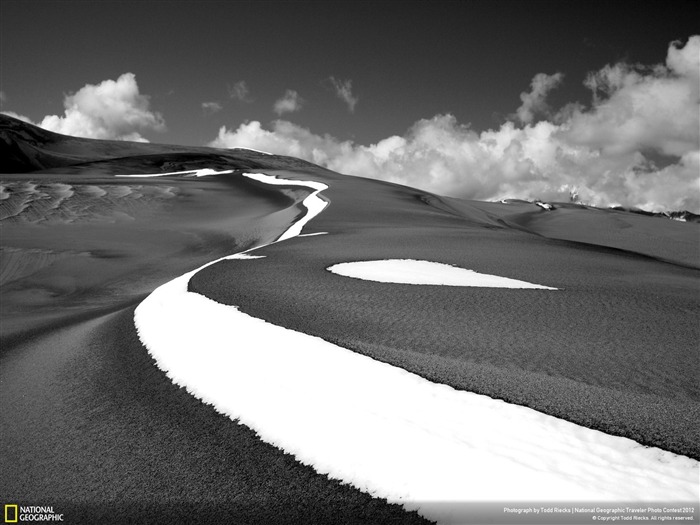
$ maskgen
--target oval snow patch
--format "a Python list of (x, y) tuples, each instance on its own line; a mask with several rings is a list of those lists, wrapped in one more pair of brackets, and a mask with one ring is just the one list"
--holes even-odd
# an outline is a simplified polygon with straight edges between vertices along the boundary
[(554, 288), (499, 276), (479, 273), (475, 271), (446, 264), (428, 261), (407, 259), (381, 260), (353, 262), (335, 264), (326, 269), (333, 273), (348, 277), (379, 282), (405, 284), (507, 288), (558, 290)]

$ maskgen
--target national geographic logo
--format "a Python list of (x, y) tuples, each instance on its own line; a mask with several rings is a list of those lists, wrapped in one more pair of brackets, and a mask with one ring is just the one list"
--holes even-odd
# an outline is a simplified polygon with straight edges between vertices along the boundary
[(4, 519), (5, 523), (17, 523), (18, 519), (17, 520), (18, 514), (18, 504), (6, 504), (4, 508)]
[(32, 522), (64, 522), (64, 514), (55, 512), (53, 506), (21, 506), (18, 504), (4, 504), (4, 523)]

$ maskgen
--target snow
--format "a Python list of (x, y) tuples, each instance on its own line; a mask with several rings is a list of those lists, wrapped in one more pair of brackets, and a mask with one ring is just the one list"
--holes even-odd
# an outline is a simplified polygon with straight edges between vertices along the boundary
[[(186, 290), (188, 281), (197, 269), (160, 286), (137, 307), (134, 320), (141, 340), (160, 368), (178, 385), (227, 416), (255, 430), (263, 441), (277, 446), (318, 471), (441, 522), (454, 520), (463, 502), (592, 501), (695, 501), (698, 493), (698, 461), (592, 430), (522, 407), (428, 381), (412, 373), (353, 352), (319, 338), (274, 325)], [(299, 233), (298, 223), (306, 223), (327, 204), (318, 197), (322, 184), (310, 182), (280, 181), (267, 175), (245, 175), (267, 183), (307, 186), (316, 191), (304, 201), (309, 212), (288, 231)], [(227, 257), (234, 260), (255, 258), (248, 252)]]
[(260, 153), (266, 155), (273, 155), (273, 154), (268, 152), (251, 148), (247, 148), (239, 147), (233, 149), (241, 149), (255, 152)]
[(296, 236), (298, 237), (309, 237), (322, 235), (326, 235), (329, 233), (327, 232), (315, 232), (313, 233), (300, 234)]
[(203, 168), (201, 169), (191, 170), (154, 174), (140, 174), (118, 175), (115, 176), (119, 177), (144, 178), (161, 177), (175, 175), (190, 175), (198, 177), (233, 173), (234, 170), (228, 170), (218, 171), (208, 168)]
[(442, 263), (421, 260), (405, 259), (381, 260), (353, 262), (335, 264), (327, 268), (330, 272), (347, 277), (379, 282), (404, 284), (507, 288), (558, 290), (558, 289), (513, 279), (481, 273), (471, 270)]
[(306, 214), (289, 228), (277, 241), (277, 242), (291, 238), (299, 235), (304, 225), (317, 215), (327, 206), (328, 202), (323, 200), (318, 196), (321, 191), (325, 190), (328, 186), (322, 183), (310, 181), (298, 181), (283, 179), (278, 179), (269, 175), (261, 174), (244, 173), (243, 175), (254, 180), (274, 185), (283, 185), (287, 186), (292, 185), (308, 187), (315, 191), (301, 202), (309, 210)]

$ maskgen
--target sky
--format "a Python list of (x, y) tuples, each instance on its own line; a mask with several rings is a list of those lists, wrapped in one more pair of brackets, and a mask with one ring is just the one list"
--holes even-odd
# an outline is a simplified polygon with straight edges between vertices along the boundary
[(700, 211), (698, 123), (698, 78), (700, 51), (700, 6), (693, 1), (627, 2), (506, 0), (369, 2), (70, 1), (0, 0), (0, 110), (58, 132), (80, 136), (216, 147), (248, 147), (301, 157), (341, 172), (393, 181), (448, 195), (485, 200), (508, 198), (575, 200), (592, 204)]

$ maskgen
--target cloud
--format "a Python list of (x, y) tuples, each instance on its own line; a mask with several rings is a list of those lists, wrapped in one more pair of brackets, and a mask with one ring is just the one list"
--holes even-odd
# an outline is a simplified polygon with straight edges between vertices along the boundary
[(356, 105), (359, 99), (352, 94), (352, 81), (350, 80), (342, 81), (332, 76), (329, 79), (332, 84), (337, 96), (346, 103), (350, 112), (353, 113)]
[(695, 80), (694, 85), (698, 89), (698, 80), (700, 80), (700, 61), (698, 57), (700, 56), (700, 36), (692, 36), (684, 47), (678, 47), (683, 43), (679, 41), (672, 42), (668, 50), (666, 62), (669, 69), (679, 76), (685, 76), (692, 80)]
[(305, 101), (300, 97), (296, 91), (287, 89), (284, 96), (276, 101), (273, 108), (276, 113), (281, 116), (284, 113), (300, 111)]
[(36, 125), (51, 131), (68, 135), (88, 138), (126, 140), (148, 142), (139, 132), (147, 130), (163, 131), (166, 127), (161, 114), (149, 110), (149, 97), (140, 94), (134, 73), (125, 73), (116, 80), (105, 80), (97, 85), (88, 84), (73, 94), (65, 96), (64, 101), (65, 112), (63, 116), (53, 115), (46, 116)]
[(242, 124), (234, 131), (229, 131), (225, 126), (221, 127), (217, 138), (208, 145), (213, 147), (224, 148), (251, 147), (259, 150), (301, 158), (322, 165), (328, 165), (343, 156), (344, 149), (350, 154), (354, 147), (350, 142), (341, 143), (329, 135), (321, 136), (314, 134), (306, 129), (284, 120), (273, 121), (273, 131), (264, 130), (260, 122), (254, 121)]
[(201, 106), (205, 115), (210, 115), (218, 112), (222, 110), (223, 106), (219, 102), (213, 101), (203, 102)]
[[(302, 158), (339, 172), (401, 183), (445, 195), (482, 200), (516, 198), (567, 201), (573, 193), (583, 202), (598, 206), (624, 205), (650, 210), (688, 210), (700, 213), (700, 194), (697, 187), (700, 164), (700, 133), (698, 94), (700, 36), (693, 36), (685, 46), (673, 42), (669, 48), (666, 64), (647, 68), (622, 64), (607, 66), (588, 76), (585, 82), (594, 95), (591, 107), (587, 109), (577, 103), (569, 104), (548, 120), (517, 125), (523, 119), (517, 117), (496, 129), (477, 133), (448, 114), (420, 120), (402, 135), (394, 135), (367, 146), (314, 133), (288, 121), (276, 120), (268, 131), (255, 120), (232, 130), (222, 127), (212, 145), (216, 147), (247, 147)], [(532, 114), (542, 109), (535, 101), (560, 80), (545, 75), (533, 78), (531, 96), (520, 97)], [(654, 154), (666, 155), (669, 164), (660, 168), (653, 163)]]
[(228, 90), (230, 98), (243, 102), (248, 103), (252, 102), (252, 99), (249, 97), (250, 91), (245, 81), (238, 81), (232, 86), (228, 86)]
[(560, 84), (563, 79), (563, 73), (557, 73), (553, 75), (549, 75), (542, 73), (538, 73), (533, 79), (531, 83), (531, 91), (521, 93), (520, 97), (522, 104), (516, 111), (512, 117), (517, 118), (521, 123), (528, 124), (532, 123), (537, 115), (541, 115), (550, 116), (549, 106), (546, 102), (546, 97), (549, 92)]
[(658, 65), (650, 68), (625, 64), (608, 65), (587, 77), (585, 84), (594, 93), (594, 107), (592, 111), (574, 113), (562, 135), (567, 142), (601, 151), (607, 155), (624, 155), (638, 151), (643, 153), (652, 152), (670, 156), (681, 157), (689, 151), (698, 149), (699, 133), (698, 105), (700, 74), (700, 36), (692, 36), (684, 48), (678, 48), (679, 42), (674, 42), (670, 45), (665, 66)]

